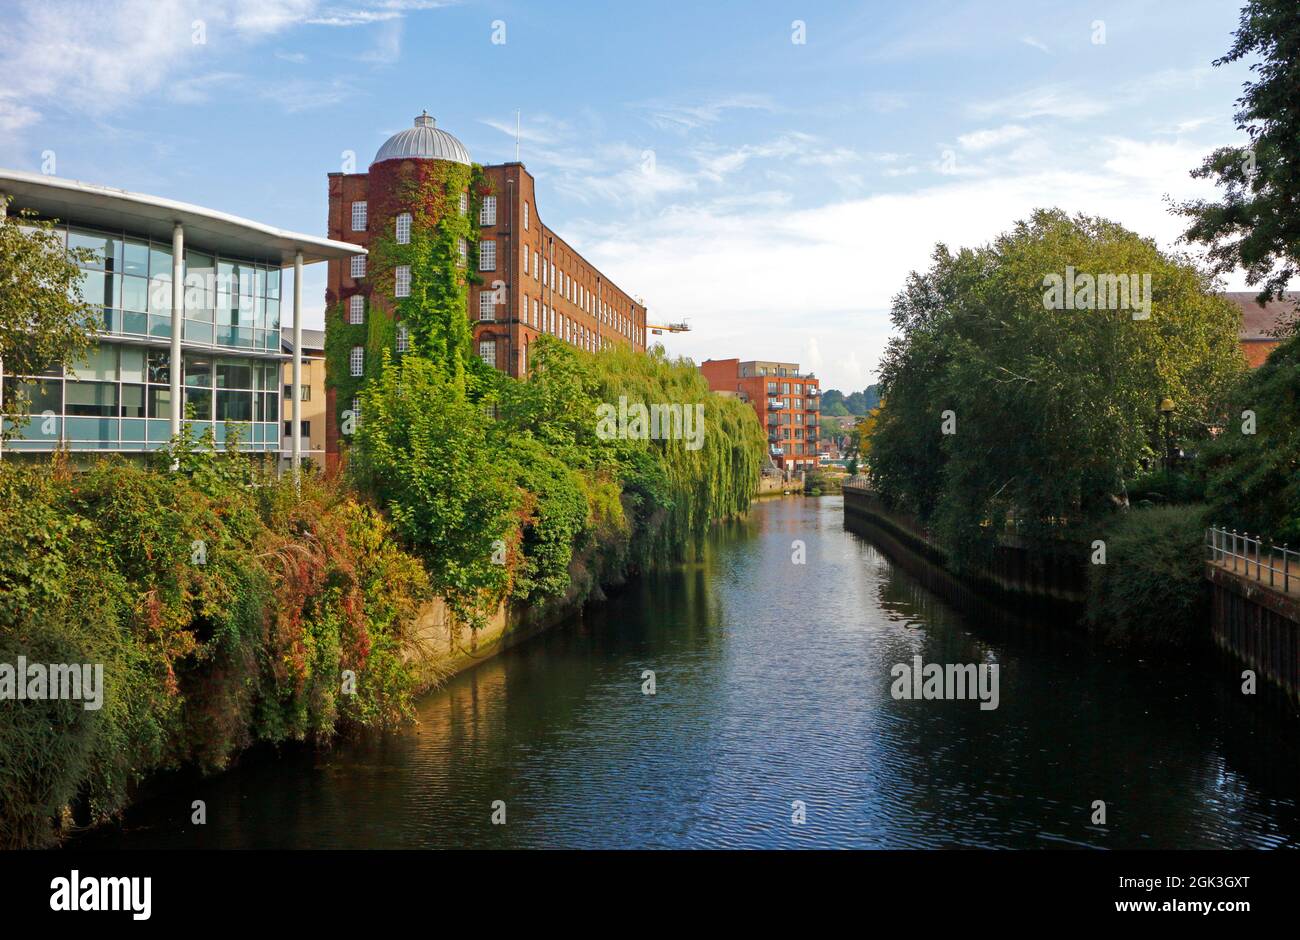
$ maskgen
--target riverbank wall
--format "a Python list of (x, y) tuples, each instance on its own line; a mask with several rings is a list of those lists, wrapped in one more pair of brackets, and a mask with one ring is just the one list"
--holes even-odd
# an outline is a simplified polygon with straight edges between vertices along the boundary
[(958, 576), (978, 592), (1046, 606), (1081, 611), (1087, 592), (1087, 559), (1082, 547), (1065, 544), (1053, 547), (1033, 546), (1006, 538), (982, 563), (966, 566), (957, 572), (947, 551), (930, 532), (909, 516), (886, 507), (873, 492), (858, 483), (846, 482), (843, 487), (845, 522), (852, 529), (855, 524), (865, 523), (884, 531), (943, 570), (949, 576)]
[[(978, 607), (999, 622), (1015, 624), (1025, 615), (1047, 609), (1058, 611), (1066, 622), (1077, 625), (1086, 601), (1088, 571), (1086, 554), (1081, 550), (1046, 551), (1012, 542), (998, 546), (987, 564), (954, 572), (945, 549), (913, 518), (885, 507), (873, 492), (859, 484), (847, 483), (844, 487), (845, 526), (879, 544), (891, 558), (935, 593), (959, 607)], [(1208, 622), (1203, 627), (1215, 647), (1232, 661), (1254, 671), (1264, 684), (1294, 707), (1300, 705), (1300, 588), (1288, 593), (1207, 560), (1203, 571), (1210, 595)]]
[(452, 677), (471, 668), (548, 629), (581, 615), (586, 602), (560, 601), (541, 607), (502, 603), (488, 620), (476, 630), (454, 617), (448, 605), (439, 597), (423, 605), (416, 618), (415, 626), (406, 648), (407, 659), (420, 661), (422, 675), (428, 676), (422, 694), (433, 690)]
[(758, 489), (755, 498), (774, 496), (780, 496), (793, 493), (800, 493), (803, 489), (803, 483), (797, 479), (789, 481), (784, 480), (780, 475), (770, 475), (764, 474), (760, 479)]
[(1282, 692), (1293, 706), (1300, 706), (1300, 597), (1253, 580), (1208, 560), (1205, 564), (1205, 575), (1210, 587), (1210, 629), (1215, 646)]

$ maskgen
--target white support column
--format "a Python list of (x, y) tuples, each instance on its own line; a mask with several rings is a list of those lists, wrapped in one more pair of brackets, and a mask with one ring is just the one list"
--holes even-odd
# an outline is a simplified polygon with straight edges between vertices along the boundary
[(183, 264), (184, 258), (184, 235), (182, 223), (174, 223), (172, 247), (173, 257), (170, 363), (170, 433), (172, 438), (178, 437), (181, 431), (183, 410), (182, 395), (182, 341), (184, 302)]
[(291, 414), (291, 443), (292, 467), (295, 483), (299, 482), (301, 459), (301, 399), (302, 337), (302, 315), (301, 311), (303, 256), (301, 251), (296, 251), (294, 261), (293, 314), (294, 318), (293, 331), (292, 371), (291, 392), (292, 397)]

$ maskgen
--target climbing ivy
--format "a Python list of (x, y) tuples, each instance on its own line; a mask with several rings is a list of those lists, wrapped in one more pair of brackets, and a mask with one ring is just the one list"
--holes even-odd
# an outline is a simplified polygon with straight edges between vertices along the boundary
[[(336, 391), (336, 420), (343, 426), (343, 416), (367, 382), (379, 377), (387, 351), (394, 360), (401, 358), (396, 349), (398, 323), (406, 326), (409, 344), (407, 353), (429, 359), (444, 369), (454, 387), (464, 389), (472, 400), (478, 400), (498, 381), (495, 371), (472, 353), (473, 333), (468, 311), (469, 285), (483, 283), (478, 275), (479, 211), (491, 185), (479, 164), (467, 165), (445, 161), (397, 161), (372, 167), (370, 211), (371, 236), (366, 277), (369, 288), (364, 325), (349, 324), (342, 301), (328, 311), (326, 337), (327, 384)], [(412, 213), (409, 242), (399, 245), (395, 232), (396, 218), (402, 212)], [(357, 344), (365, 347), (365, 375), (351, 376), (349, 354)], [(399, 266), (410, 267), (410, 295), (396, 298), (396, 271)], [(461, 194), (466, 195), (466, 212), (460, 212)]]

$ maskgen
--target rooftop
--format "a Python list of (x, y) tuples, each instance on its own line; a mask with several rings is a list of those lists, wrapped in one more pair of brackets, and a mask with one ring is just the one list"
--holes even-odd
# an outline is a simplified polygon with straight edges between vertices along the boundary
[(11, 209), (31, 209), (42, 217), (114, 231), (119, 230), (169, 242), (176, 222), (183, 224), (187, 243), (228, 256), (292, 265), (296, 251), (302, 251), (305, 264), (367, 253), (363, 247), (325, 238), (292, 232), (196, 205), (105, 186), (34, 173), (0, 168), (0, 193), (12, 197)]
[[(324, 350), (325, 331), (303, 328), (302, 333), (304, 351)], [(282, 337), (282, 344), (284, 352), (292, 352), (293, 346), (293, 335), (294, 331), (292, 327), (283, 327), (281, 331)]]
[(402, 131), (389, 138), (379, 149), (371, 165), (392, 159), (436, 159), (470, 165), (471, 159), (467, 148), (454, 136), (436, 127), (436, 121), (425, 111), (414, 119), (413, 127)]
[(1300, 296), (1295, 293), (1287, 294), (1284, 299), (1276, 299), (1261, 308), (1256, 299), (1259, 293), (1251, 291), (1224, 292), (1223, 296), (1238, 306), (1242, 314), (1242, 324), (1239, 336), (1242, 341), (1277, 340), (1279, 328), (1293, 319)]

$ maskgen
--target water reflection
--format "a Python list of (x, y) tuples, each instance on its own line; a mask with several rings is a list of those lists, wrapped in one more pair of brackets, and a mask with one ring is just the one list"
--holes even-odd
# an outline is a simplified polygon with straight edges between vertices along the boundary
[[(1295, 726), (1242, 700), (1221, 674), (1203, 667), (1154, 669), (1090, 649), (1049, 622), (960, 615), (866, 539), (844, 531), (840, 500), (787, 499), (764, 503), (746, 519), (718, 529), (697, 563), (642, 579), (566, 628), (549, 632), (461, 677), (420, 703), (420, 724), (408, 732), (323, 753), (253, 754), (228, 774), (202, 781), (177, 780), (132, 812), (125, 825), (85, 836), (87, 846), (352, 847), (1071, 847), (1233, 847), (1295, 845), (1300, 841)], [(930, 663), (1000, 663), (1000, 708), (982, 712), (975, 701), (894, 701), (889, 668), (916, 655)], [(192, 799), (207, 800), (208, 825), (188, 824)], [(1092, 800), (1107, 802), (1108, 826), (1089, 823)], [(494, 800), (507, 804), (507, 825), (490, 824)], [(641, 694), (643, 670), (656, 673), (657, 695)], [(790, 824), (795, 800), (806, 804), (806, 824)], [(806, 543), (806, 565), (792, 563), (796, 538)]]

